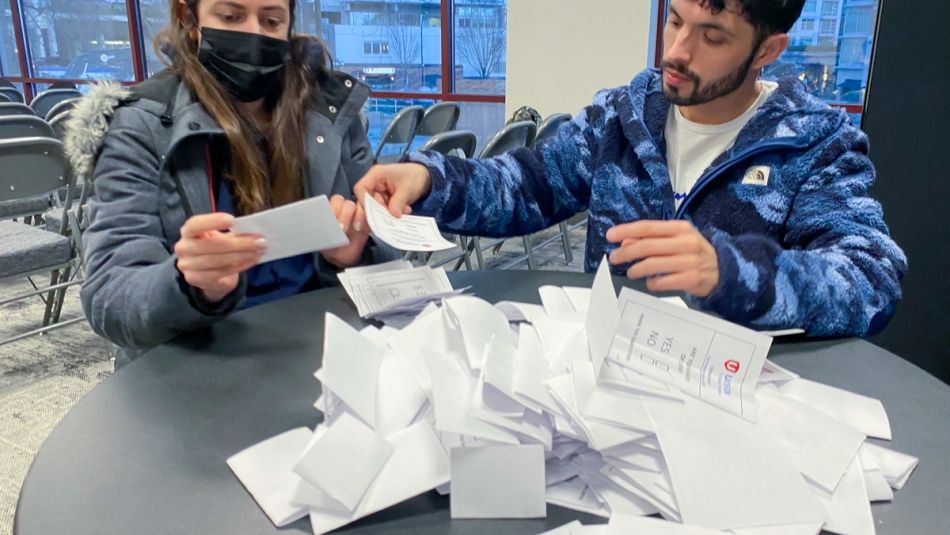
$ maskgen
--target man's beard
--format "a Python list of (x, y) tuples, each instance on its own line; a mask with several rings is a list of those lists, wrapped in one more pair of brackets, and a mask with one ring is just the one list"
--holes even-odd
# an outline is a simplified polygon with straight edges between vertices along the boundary
[(735, 70), (703, 87), (702, 82), (698, 75), (681, 64), (663, 60), (661, 64), (661, 68), (672, 70), (689, 79), (695, 85), (692, 93), (688, 95), (681, 94), (677, 88), (669, 87), (664, 83), (663, 88), (664, 95), (671, 103), (678, 106), (692, 106), (706, 103), (734, 92), (743, 84), (750, 70), (756, 54), (759, 47), (755, 47), (747, 59)]

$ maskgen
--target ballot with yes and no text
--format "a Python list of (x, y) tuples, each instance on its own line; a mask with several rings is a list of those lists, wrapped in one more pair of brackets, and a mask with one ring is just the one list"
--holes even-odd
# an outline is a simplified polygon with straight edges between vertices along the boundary
[(696, 311), (684, 309), (645, 294), (624, 287), (619, 297), (620, 321), (606, 359), (677, 388), (684, 392), (743, 418), (755, 420), (754, 390), (772, 341), (771, 337)]
[(457, 245), (443, 238), (434, 219), (430, 217), (404, 215), (399, 218), (395, 217), (369, 194), (364, 194), (364, 203), (367, 221), (374, 236), (389, 245), (401, 250), (427, 252), (445, 250)]

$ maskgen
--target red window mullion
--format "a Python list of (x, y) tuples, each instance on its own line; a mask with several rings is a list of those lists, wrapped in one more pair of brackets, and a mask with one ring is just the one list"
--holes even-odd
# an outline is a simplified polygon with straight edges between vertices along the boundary
[(30, 62), (32, 56), (25, 35), (25, 28), (21, 14), (20, 4), (20, 0), (9, 0), (10, 7), (15, 39), (18, 52), (18, 57), (21, 75), (20, 78), (24, 79), (23, 90), (25, 100), (28, 105), (31, 102), (34, 96), (32, 84), (24, 80), (30, 80), (33, 74), (31, 69)]
[(454, 49), (454, 0), (441, 0), (441, 52), (442, 74), (441, 94), (443, 100), (447, 99), (455, 90)]
[(133, 65), (134, 79), (138, 82), (144, 81), (147, 76), (147, 70), (145, 65), (144, 42), (141, 12), (139, 2), (135, 0), (125, 0)]

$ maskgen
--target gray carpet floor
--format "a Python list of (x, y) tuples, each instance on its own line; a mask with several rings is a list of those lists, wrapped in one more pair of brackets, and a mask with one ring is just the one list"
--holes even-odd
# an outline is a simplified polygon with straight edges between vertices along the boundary
[[(35, 336), (0, 347), (0, 535), (10, 535), (19, 490), (35, 454), (47, 436), (68, 411), (89, 391), (111, 375), (113, 350), (110, 344), (93, 333), (87, 323), (83, 322), (39, 336)], [(566, 263), (556, 228), (535, 236), (535, 243), (550, 241), (536, 251), (537, 269), (550, 270), (583, 271), (586, 225), (581, 224), (570, 233), (574, 261)], [(0, 339), (39, 327), (45, 306), (39, 297), (4, 306), (0, 311)], [(485, 253), (486, 269), (526, 269), (525, 261), (517, 262), (524, 255), (521, 239), (509, 239), (497, 254)], [(0, 282), (0, 301), (29, 291), (31, 287), (28, 280)], [(78, 298), (78, 287), (68, 290), (62, 317), (68, 319), (82, 314)], [(452, 251), (435, 256), (430, 262), (438, 262)], [(485, 239), (482, 246), (494, 240)]]

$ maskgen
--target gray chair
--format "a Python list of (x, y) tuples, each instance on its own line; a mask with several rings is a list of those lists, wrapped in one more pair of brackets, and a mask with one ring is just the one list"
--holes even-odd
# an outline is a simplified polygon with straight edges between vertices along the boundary
[(45, 120), (49, 122), (59, 115), (69, 111), (76, 105), (80, 98), (74, 98), (72, 99), (64, 100), (53, 106), (45, 116)]
[[(542, 121), (538, 129), (538, 131), (533, 143), (533, 147), (537, 147), (545, 140), (555, 137), (561, 127), (572, 119), (572, 115), (565, 113), (558, 113), (551, 115)], [(560, 237), (566, 264), (573, 262), (573, 254), (570, 243), (570, 234), (571, 228), (565, 220), (558, 224)], [(546, 245), (548, 241), (537, 244), (532, 244), (532, 249)], [(533, 243), (533, 236), (529, 238)]]
[[(469, 131), (448, 131), (433, 135), (417, 150), (421, 152), (428, 151), (465, 158), (471, 157), (476, 152), (477, 140), (475, 134)], [(474, 248), (466, 237), (459, 235), (458, 240), (461, 247), (461, 252), (439, 261), (435, 266), (442, 266), (456, 260), (453, 270), (459, 270), (463, 262), (468, 270), (472, 270), (471, 257)]]
[[(400, 110), (394, 117), (384, 132), (375, 153), (375, 161), (382, 163), (391, 163), (400, 160), (408, 151), (415, 136), (417, 128), (424, 115), (424, 109), (420, 106), (410, 106)], [(403, 145), (400, 154), (380, 158), (382, 150), (386, 145)]]
[(554, 137), (562, 125), (568, 122), (572, 119), (572, 115), (565, 113), (559, 113), (551, 115), (542, 121), (538, 128), (532, 147), (536, 147), (544, 140)]
[(473, 157), (477, 146), (477, 139), (474, 133), (468, 131), (460, 130), (458, 131), (447, 131), (433, 135), (422, 145), (418, 149), (420, 152), (431, 151), (446, 155), (458, 155), (456, 151), (460, 151), (463, 158)]
[[(12, 116), (0, 116), (0, 139), (10, 139), (34, 137), (54, 137), (53, 129), (44, 121), (36, 116), (28, 115), (16, 115)], [(51, 208), (51, 198), (48, 194), (32, 197), (0, 202), (0, 220), (7, 220), (17, 218), (22, 218), (28, 221), (39, 221), (39, 216)]]
[(7, 102), (12, 102), (10, 98), (7, 96), (1, 93), (0, 94), (0, 103)]
[(62, 113), (58, 114), (50, 120), (47, 121), (49, 125), (52, 129), (54, 134), (54, 137), (62, 141), (64, 140), (66, 123), (70, 116), (67, 109), (67, 113)]
[(54, 129), (47, 122), (37, 116), (20, 115), (14, 116), (4, 116), (0, 117), (0, 139), (8, 139), (30, 137), (55, 137)]
[[(440, 102), (432, 105), (426, 108), (422, 119), (417, 129), (416, 135), (427, 136), (433, 136), (444, 132), (448, 132), (454, 130), (458, 122), (460, 115), (460, 108), (458, 104), (454, 102)], [(470, 157), (472, 153), (467, 153)]]
[(16, 102), (7, 102), (5, 103), (0, 103), (0, 116), (21, 115), (36, 116), (36, 114), (32, 108), (24, 104)]
[(78, 90), (72, 89), (53, 89), (42, 92), (31, 101), (30, 106), (34, 111), (37, 116), (45, 118), (51, 109), (57, 104), (63, 101), (82, 97), (82, 95)]
[[(486, 144), (478, 158), (492, 158), (519, 148), (531, 147), (537, 134), (537, 125), (531, 121), (518, 121), (506, 125), (496, 133), (492, 137)], [(492, 252), (497, 252), (504, 243), (504, 239), (498, 240), (484, 247), (480, 244), (480, 239), (476, 236), (473, 241), (477, 264), (481, 270), (484, 265), (483, 250), (492, 248)], [(525, 257), (527, 261), (529, 270), (537, 269), (531, 246), (530, 236), (522, 236), (525, 249)]]
[(23, 138), (0, 141), (0, 169), (5, 170), (0, 177), (0, 203), (26, 198), (51, 195), (62, 187), (68, 188), (63, 210), (63, 222), (58, 232), (49, 232), (45, 228), (9, 221), (0, 221), (0, 281), (49, 273), (50, 285), (1, 301), (2, 306), (27, 298), (46, 294), (46, 307), (41, 328), (0, 340), (0, 345), (81, 321), (82, 317), (58, 323), (66, 288), (80, 281), (69, 281), (72, 270), (78, 268), (79, 255), (74, 238), (76, 225), (69, 212), (73, 195), (73, 179), (60, 141), (50, 138)]
[(0, 87), (0, 94), (4, 95), (8, 99), (12, 102), (23, 103), (26, 101), (25, 100), (22, 93), (14, 87)]

